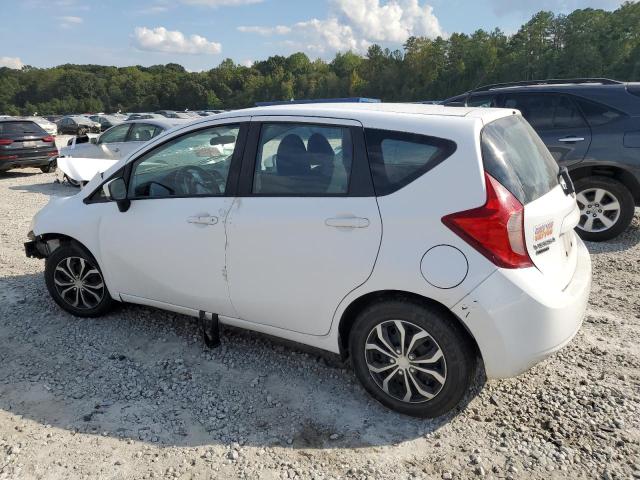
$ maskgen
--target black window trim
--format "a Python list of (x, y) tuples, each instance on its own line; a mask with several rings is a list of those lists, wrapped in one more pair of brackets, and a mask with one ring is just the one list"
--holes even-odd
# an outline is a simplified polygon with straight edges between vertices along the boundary
[[(394, 193), (404, 188), (436, 167), (452, 156), (457, 151), (457, 143), (449, 139), (413, 132), (373, 128), (364, 128), (365, 139), (367, 131), (373, 131), (382, 132), (392, 138), (396, 138), (403, 135), (415, 136), (426, 139), (424, 143), (428, 142), (434, 146), (441, 147), (440, 151), (433, 160), (428, 162), (414, 173), (406, 178), (401, 185), (395, 187), (388, 191), (375, 192), (377, 197), (383, 197)], [(369, 142), (366, 142), (367, 152), (370, 164), (373, 160), (374, 155), (379, 155), (382, 159), (382, 151), (372, 153)], [(403, 142), (408, 140), (399, 140)]]
[[(237, 181), (242, 159), (247, 142), (247, 136), (249, 128), (249, 121), (231, 121), (228, 123), (217, 123), (213, 125), (204, 125), (200, 128), (186, 131), (180, 134), (164, 140), (151, 149), (144, 152), (133, 160), (128, 162), (104, 180), (88, 195), (83, 200), (84, 204), (117, 202), (102, 198), (97, 198), (104, 185), (115, 178), (122, 177), (127, 187), (127, 199), (131, 201), (188, 198), (225, 198), (237, 196)], [(176, 195), (160, 197), (134, 197), (129, 195), (129, 189), (130, 181), (133, 170), (133, 165), (138, 163), (148, 155), (168, 143), (181, 137), (212, 128), (228, 126), (236, 125), (240, 127), (239, 132), (231, 162), (224, 194), (220, 195), (207, 194), (193, 195)], [(235, 120), (233, 117), (228, 120)]]
[[(364, 127), (353, 125), (353, 120), (349, 120), (348, 124), (340, 123), (340, 120), (324, 117), (317, 117), (318, 121), (314, 121), (312, 117), (305, 116), (297, 119), (293, 116), (287, 115), (282, 120), (269, 116), (268, 120), (257, 119), (251, 121), (248, 137), (238, 181), (237, 197), (265, 197), (288, 198), (337, 198), (360, 197), (371, 197), (375, 196), (364, 139)], [(253, 193), (253, 187), (254, 177), (261, 132), (264, 125), (279, 124), (277, 123), (308, 125), (331, 128), (346, 128), (350, 132), (353, 150), (352, 165), (347, 193), (312, 193), (306, 194), (294, 193), (290, 194), (278, 193)], [(327, 123), (320, 120), (329, 120)]]

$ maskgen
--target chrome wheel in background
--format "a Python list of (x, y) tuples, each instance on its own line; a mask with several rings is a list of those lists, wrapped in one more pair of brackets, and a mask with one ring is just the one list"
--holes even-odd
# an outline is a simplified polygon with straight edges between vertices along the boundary
[(580, 211), (581, 217), (577, 228), (587, 232), (593, 233), (600, 232), (607, 230), (614, 226), (620, 217), (621, 211), (621, 206), (619, 201), (613, 193), (603, 188), (594, 187), (585, 189), (577, 193), (576, 198)]
[(366, 340), (365, 349), (365, 361), (370, 374), (374, 381), (385, 393), (398, 400), (409, 403), (422, 403), (433, 399), (442, 389), (446, 381), (447, 373), (446, 362), (441, 348), (426, 330), (410, 322), (402, 320), (389, 320), (376, 325), (370, 332)]

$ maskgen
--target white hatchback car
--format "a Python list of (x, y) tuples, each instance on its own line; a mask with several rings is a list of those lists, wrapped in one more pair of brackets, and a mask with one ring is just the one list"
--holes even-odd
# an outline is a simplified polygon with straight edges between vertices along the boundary
[(259, 331), (349, 356), (361, 384), (381, 403), (406, 414), (426, 417), (440, 415), (455, 407), (469, 388), (476, 359), (480, 357), (488, 377), (514, 377), (569, 342), (580, 327), (592, 282), (589, 252), (573, 230), (580, 218), (570, 179), (558, 167), (542, 142), (517, 111), (400, 104), (322, 104), (263, 107), (221, 114), (160, 135), (92, 181), (76, 196), (53, 200), (34, 217), (26, 255), (46, 258), (45, 277), (49, 293), (62, 308), (79, 317), (103, 315), (115, 301), (143, 304), (201, 318), (208, 340), (215, 341), (217, 322)]

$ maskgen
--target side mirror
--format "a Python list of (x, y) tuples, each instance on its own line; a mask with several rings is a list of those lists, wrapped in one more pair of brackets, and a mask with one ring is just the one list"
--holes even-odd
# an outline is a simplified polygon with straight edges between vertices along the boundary
[(97, 144), (98, 142), (98, 137), (90, 137), (90, 140), (89, 140), (91, 144)]
[(127, 196), (127, 189), (125, 181), (122, 177), (118, 177), (112, 180), (111, 180), (103, 185), (103, 191), (107, 199), (117, 202), (118, 208), (121, 212), (126, 212), (129, 208), (131, 203)]

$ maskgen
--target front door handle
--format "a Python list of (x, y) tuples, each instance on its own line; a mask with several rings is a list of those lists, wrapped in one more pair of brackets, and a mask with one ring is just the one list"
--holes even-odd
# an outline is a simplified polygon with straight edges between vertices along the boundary
[(214, 225), (218, 223), (218, 218), (214, 216), (210, 216), (205, 215), (201, 216), (192, 216), (187, 218), (187, 222), (190, 223), (195, 224), (210, 225)]
[(114, 151), (116, 152), (120, 152), (120, 149), (119, 148), (115, 148)]
[(566, 137), (560, 138), (557, 140), (560, 142), (567, 143), (571, 143), (580, 142), (585, 140), (585, 138), (581, 137), (576, 137), (568, 136), (570, 137)]
[(369, 226), (370, 222), (368, 218), (365, 218), (352, 216), (350, 217), (339, 217), (329, 218), (324, 221), (327, 226), (339, 228), (365, 228)]

